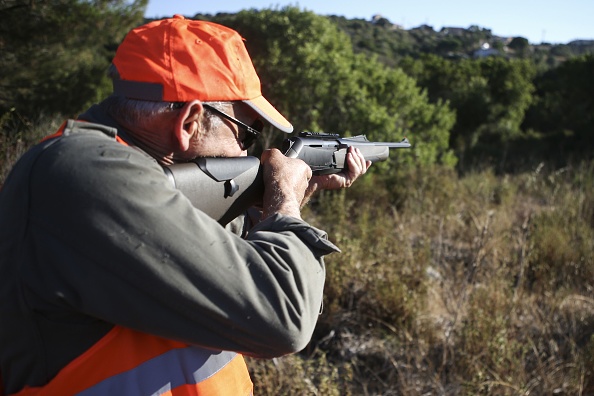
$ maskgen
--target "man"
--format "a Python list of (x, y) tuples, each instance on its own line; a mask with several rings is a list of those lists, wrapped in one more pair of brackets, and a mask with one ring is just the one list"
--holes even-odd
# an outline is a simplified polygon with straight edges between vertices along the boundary
[(261, 94), (259, 80), (239, 34), (220, 25), (176, 17), (137, 27), (126, 36), (113, 61), (114, 95), (63, 125), (61, 129), (25, 154), (11, 172), (0, 194), (0, 371), (6, 394), (29, 395), (127, 395), (251, 394), (252, 386), (242, 355), (269, 358), (299, 351), (309, 342), (321, 305), (324, 277), (323, 256), (338, 249), (327, 240), (325, 233), (308, 225), (300, 217), (301, 206), (316, 189), (347, 187), (371, 165), (356, 151), (348, 155), (348, 173), (313, 179), (309, 167), (300, 160), (287, 158), (277, 150), (266, 150), (262, 156), (265, 187), (261, 220), (240, 238), (191, 205), (188, 199), (171, 186), (161, 166), (205, 156), (243, 156), (265, 121), (284, 132), (292, 132), (292, 126)]

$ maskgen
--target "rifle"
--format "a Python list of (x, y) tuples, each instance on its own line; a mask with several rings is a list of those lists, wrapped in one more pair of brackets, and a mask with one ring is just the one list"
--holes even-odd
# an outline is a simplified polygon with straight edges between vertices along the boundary
[[(264, 187), (260, 159), (252, 156), (228, 158), (198, 158), (190, 162), (165, 166), (164, 171), (173, 185), (189, 198), (194, 207), (201, 210), (224, 226), (250, 207), (261, 204)], [(353, 146), (359, 149), (366, 160), (377, 162), (386, 160), (389, 156), (389, 148), (411, 148), (409, 141), (405, 138), (400, 142), (370, 142), (364, 135), (342, 138), (337, 134), (302, 132), (298, 136), (285, 139), (281, 151), (288, 157), (301, 159), (310, 166), (314, 175), (323, 175), (341, 172), (346, 166), (345, 162), (348, 148)]]

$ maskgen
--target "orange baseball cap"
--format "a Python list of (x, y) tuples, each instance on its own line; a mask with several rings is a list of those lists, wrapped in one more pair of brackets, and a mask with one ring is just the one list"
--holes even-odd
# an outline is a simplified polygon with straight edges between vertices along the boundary
[(274, 126), (284, 132), (289, 133), (293, 131), (293, 126), (262, 96), (260, 80), (255, 70), (242, 38), (236, 31), (221, 25), (209, 22), (187, 19), (180, 15), (170, 18), (151, 22), (130, 31), (118, 48), (113, 63), (118, 71), (120, 79), (114, 79), (114, 93), (135, 99), (152, 101), (185, 102), (193, 100), (208, 101), (243, 101)]

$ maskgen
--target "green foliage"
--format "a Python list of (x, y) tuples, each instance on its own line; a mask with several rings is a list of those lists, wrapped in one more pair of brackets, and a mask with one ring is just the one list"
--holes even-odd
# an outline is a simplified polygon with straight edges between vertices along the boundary
[(294, 124), (297, 130), (320, 129), (320, 119), (331, 125), (336, 125), (344, 111), (341, 99), (344, 93), (354, 89), (349, 77), (353, 53), (348, 39), (325, 19), (310, 12), (301, 12), (298, 8), (288, 7), (279, 11), (269, 10), (242, 12), (236, 15), (215, 19), (215, 21), (231, 26), (240, 32), (246, 39), (246, 44), (262, 80), (263, 92)]
[(585, 153), (591, 152), (594, 145), (594, 98), (592, 94), (594, 90), (594, 55), (584, 55), (584, 56), (568, 60), (556, 68), (548, 71), (539, 76), (535, 81), (537, 92), (537, 98), (528, 113), (525, 122), (525, 128), (535, 130), (547, 136), (555, 137), (559, 144), (557, 150), (561, 147), (567, 147), (570, 152)]
[(412, 29), (406, 30), (384, 18), (375, 18), (371, 22), (358, 19), (352, 20), (336, 16), (330, 16), (329, 19), (350, 36), (355, 52), (367, 55), (377, 55), (382, 62), (388, 65), (393, 66), (397, 64), (399, 58), (406, 56), (418, 57), (423, 54), (434, 53), (443, 56), (467, 56), (480, 47), (483, 42), (491, 43), (495, 47), (498, 41), (492, 34), (491, 30), (473, 26), (466, 29), (460, 28), (443, 28), (440, 32), (436, 32), (431, 26), (423, 25)]
[[(525, 38), (521, 37), (508, 38), (495, 36), (491, 30), (474, 25), (465, 28), (461, 27), (444, 27), (438, 32), (428, 25), (423, 25), (406, 30), (384, 18), (374, 19), (370, 21), (359, 19), (351, 20), (338, 16), (327, 17), (351, 38), (355, 52), (370, 55), (377, 55), (382, 62), (391, 66), (397, 65), (400, 59), (407, 56), (418, 58), (425, 54), (435, 54), (448, 58), (468, 58), (484, 44), (489, 44), (491, 48), (502, 51), (501, 56), (512, 58), (523, 58), (530, 59), (536, 62), (544, 58), (549, 66), (556, 66), (561, 62), (576, 56), (594, 53), (594, 42), (577, 41), (564, 44), (556, 44), (544, 43), (531, 45)], [(504, 51), (507, 46), (511, 51)]]
[(0, 11), (0, 24), (3, 38), (0, 42), (0, 50), (3, 55), (0, 61), (0, 67), (3, 71), (0, 80), (0, 115), (12, 110), (25, 119), (35, 119), (41, 115), (61, 113), (72, 117), (90, 104), (106, 96), (111, 88), (106, 78), (106, 72), (117, 45), (128, 30), (143, 21), (142, 17), (147, 1), (99, 0), (90, 1), (72, 0), (55, 0), (51, 1), (17, 1)]
[(449, 148), (449, 136), (455, 120), (454, 115), (441, 100), (431, 105), (426, 94), (418, 88), (414, 80), (409, 77), (400, 69), (386, 68), (374, 59), (357, 56), (354, 70), (352, 76), (358, 86), (363, 88), (365, 96), (351, 98), (346, 126), (351, 125), (358, 126), (358, 131), (366, 131), (370, 139), (381, 141), (398, 141), (404, 136), (408, 136), (414, 150), (395, 153), (392, 163), (401, 166), (413, 165), (426, 166), (439, 163), (449, 166), (455, 165), (456, 159)]
[(523, 53), (528, 50), (529, 46), (530, 46), (529, 42), (526, 38), (520, 37), (514, 37), (511, 41), (508, 46), (511, 49), (520, 53)]
[(502, 143), (510, 141), (523, 135), (521, 127), (525, 113), (531, 102), (534, 89), (532, 81), (536, 71), (530, 62), (522, 60), (509, 60), (498, 57), (492, 57), (474, 60), (467, 59), (453, 60), (443, 58), (433, 55), (429, 55), (417, 60), (408, 59), (402, 62), (402, 67), (418, 81), (419, 85), (426, 89), (432, 102), (446, 101), (456, 112), (456, 122), (450, 137), (450, 144), (458, 157), (465, 158), (472, 150), (479, 149), (481, 153), (485, 151), (484, 146), (490, 147), (497, 146), (501, 147)]
[(406, 135), (414, 146), (412, 153), (398, 153), (398, 164), (403, 166), (413, 164), (425, 166), (435, 163), (441, 163), (452, 166), (456, 161), (448, 146), (449, 131), (454, 121), (451, 111), (442, 103), (431, 104), (412, 79), (399, 70), (387, 67), (376, 59), (354, 54), (349, 38), (325, 18), (293, 7), (287, 7), (280, 10), (245, 11), (234, 15), (218, 15), (212, 20), (236, 28), (246, 39), (246, 44), (262, 80), (263, 92), (293, 123), (297, 131), (306, 130), (340, 133), (345, 136), (365, 134), (371, 139), (386, 141), (399, 141)]
[[(546, 43), (531, 45), (523, 37), (515, 37), (507, 46), (511, 51), (504, 52), (506, 46), (503, 39), (493, 36), (490, 30), (474, 26), (467, 28), (444, 28), (438, 33), (430, 26), (424, 25), (408, 30), (404, 30), (384, 20), (379, 24), (372, 21), (355, 20), (351, 21), (338, 17), (329, 18), (352, 39), (354, 52), (376, 57), (379, 61), (392, 67), (399, 65), (426, 90), (433, 104), (440, 100), (456, 112), (456, 123), (450, 134), (450, 148), (460, 160), (458, 169), (464, 171), (476, 166), (494, 167), (501, 172), (525, 170), (536, 165), (544, 159), (553, 158), (559, 166), (590, 157), (587, 153), (591, 152), (591, 121), (592, 117), (590, 87), (592, 66), (586, 61), (593, 53), (594, 43), (585, 41), (551, 45)], [(500, 57), (485, 59), (470, 59), (471, 54), (484, 43), (502, 51)], [(523, 61), (505, 61), (520, 57)]]
[(415, 40), (408, 32), (393, 25), (385, 18), (380, 19), (374, 23), (360, 19), (348, 19), (338, 16), (330, 16), (329, 19), (350, 37), (354, 51), (367, 56), (377, 56), (382, 63), (392, 66), (395, 65), (397, 57), (409, 54), (414, 50)]

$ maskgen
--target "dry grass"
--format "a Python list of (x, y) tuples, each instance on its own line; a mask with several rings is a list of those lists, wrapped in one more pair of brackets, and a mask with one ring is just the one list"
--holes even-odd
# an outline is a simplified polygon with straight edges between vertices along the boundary
[[(498, 176), (489, 171), (459, 177), (447, 170), (415, 171), (389, 178), (370, 175), (369, 180), (350, 191), (325, 195), (307, 211), (307, 217), (315, 224), (327, 230), (344, 252), (327, 258), (328, 276), (324, 310), (310, 348), (288, 361), (319, 368), (318, 376), (309, 378), (308, 383), (324, 383), (326, 388), (310, 388), (306, 394), (407, 395), (542, 395), (594, 395), (594, 177), (591, 163), (549, 172), (543, 164), (526, 174)], [(272, 378), (278, 379), (279, 371), (272, 369), (257, 379), (265, 384)], [(251, 361), (251, 368), (262, 370), (261, 362)], [(296, 364), (291, 374), (304, 372)], [(332, 373), (325, 382), (319, 377)], [(328, 383), (335, 384), (330, 393)], [(298, 380), (308, 376), (297, 374)]]

